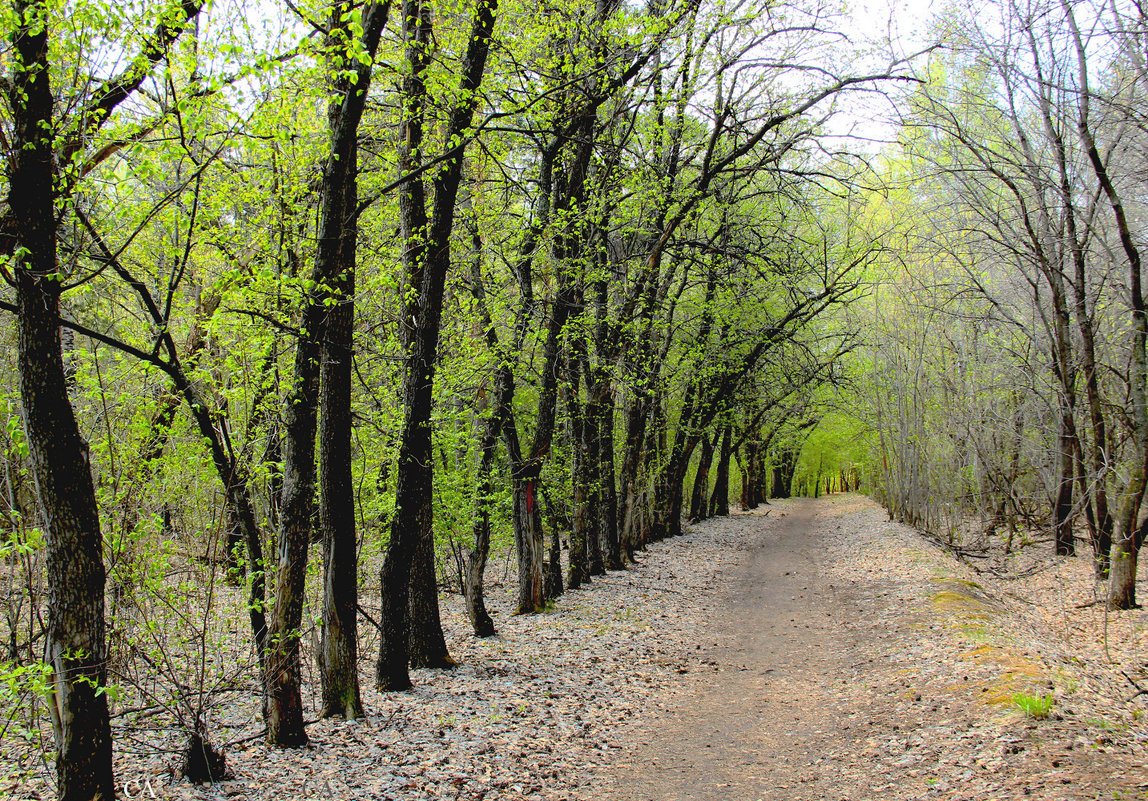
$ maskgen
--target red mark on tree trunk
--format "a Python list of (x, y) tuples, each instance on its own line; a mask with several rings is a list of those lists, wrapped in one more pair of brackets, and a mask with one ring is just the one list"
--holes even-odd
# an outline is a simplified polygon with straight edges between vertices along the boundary
[(532, 514), (534, 505), (534, 484), (533, 480), (526, 481), (526, 509), (528, 514)]

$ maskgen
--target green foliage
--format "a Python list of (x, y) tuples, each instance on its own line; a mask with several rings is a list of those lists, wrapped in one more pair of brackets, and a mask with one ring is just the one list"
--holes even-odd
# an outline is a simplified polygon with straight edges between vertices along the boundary
[(46, 737), (43, 728), (47, 714), (47, 704), (51, 702), (52, 686), (52, 670), (41, 661), (26, 665), (10, 662), (0, 662), (0, 711), (0, 770), (0, 782), (19, 782), (35, 772), (53, 747), (50, 737)]
[(1048, 717), (1055, 703), (1055, 699), (1053, 693), (1037, 696), (1022, 693), (1017, 693), (1012, 696), (1013, 703), (1024, 712), (1025, 716), (1034, 719), (1044, 719)]

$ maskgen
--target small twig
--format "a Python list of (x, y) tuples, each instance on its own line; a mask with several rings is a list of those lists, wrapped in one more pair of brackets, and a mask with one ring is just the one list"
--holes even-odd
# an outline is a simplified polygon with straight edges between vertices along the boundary
[(264, 728), (253, 735), (229, 742), (220, 747), (225, 748), (230, 748), (234, 746), (253, 741), (265, 736), (268, 730)]
[(653, 592), (663, 592), (675, 594), (687, 597), (690, 597), (689, 594), (668, 588), (664, 587), (654, 587), (647, 585), (631, 582), (630, 586), (640, 589), (647, 590)]
[(356, 607), (359, 613), (369, 621), (373, 626), (380, 631), (382, 630), (381, 625), (373, 619), (369, 613), (360, 605), (356, 603)]
[[(266, 727), (256, 733), (246, 737), (231, 741), (220, 747), (227, 748), (253, 741), (265, 736), (268, 731)], [(321, 719), (313, 719), (302, 722), (304, 727), (320, 722)]]
[(1135, 694), (1126, 699), (1125, 703), (1129, 703), (1133, 700), (1142, 695), (1148, 695), (1148, 689), (1144, 688), (1125, 671), (1121, 669), (1121, 673), (1137, 691)]

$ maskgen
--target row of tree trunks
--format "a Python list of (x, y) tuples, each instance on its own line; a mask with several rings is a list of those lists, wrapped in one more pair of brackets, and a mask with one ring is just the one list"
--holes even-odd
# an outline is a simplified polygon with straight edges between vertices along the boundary
[[(497, 0), (476, 2), (458, 87), (457, 104), (450, 109), (444, 132), (447, 159), (430, 176), (430, 213), (425, 178), (409, 179), (400, 190), (400, 228), (404, 241), (403, 258), (410, 295), (403, 338), (406, 354), (403, 377), (404, 418), (399, 451), (395, 514), (380, 576), (382, 602), (379, 655), (376, 665), (376, 686), (383, 691), (410, 688), (408, 665), (413, 660), (421, 666), (446, 667), (453, 665), (442, 635), (433, 560), (433, 467), (431, 410), (446, 277), (451, 261), (451, 243), (466, 145), (464, 136), (473, 119), (497, 13)], [(433, 25), (431, 5), (423, 0), (402, 0), (402, 20), (409, 70), (403, 77), (403, 120), (400, 135), (400, 170), (407, 173), (421, 165), (428, 99), (425, 73), (433, 54)]]
[(1122, 197), (1110, 177), (1107, 163), (1097, 147), (1091, 124), (1088, 70), (1089, 66), (1083, 39), (1070, 4), (1062, 2), (1077, 53), (1080, 86), (1077, 127), (1090, 164), (1113, 214), (1123, 252), (1128, 263), (1131, 360), (1129, 372), (1129, 392), (1131, 403), (1131, 429), (1136, 458), (1117, 512), (1110, 567), (1109, 604), (1115, 609), (1135, 608), (1138, 554), (1144, 540), (1144, 528), (1139, 521), (1139, 514), (1148, 485), (1148, 335), (1148, 313), (1142, 289), (1141, 254), (1127, 217)]

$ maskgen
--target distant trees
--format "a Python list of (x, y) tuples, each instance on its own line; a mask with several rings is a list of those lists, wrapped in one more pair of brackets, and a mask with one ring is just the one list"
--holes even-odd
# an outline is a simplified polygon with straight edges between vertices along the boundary
[(963, 509), (984, 515), (990, 532), (1006, 523), (1049, 527), (1057, 554), (1073, 554), (1077, 530), (1087, 529), (1098, 575), (1109, 581), (1109, 604), (1122, 609), (1134, 604), (1134, 574), (1141, 529), (1144, 452), (1140, 414), (1145, 389), (1139, 232), (1126, 208), (1141, 185), (1136, 165), (1144, 137), (1132, 108), (1142, 86), (1142, 16), (1117, 4), (1011, 2), (1000, 6), (1000, 18), (982, 25), (968, 19), (953, 50), (914, 99), (914, 117), (904, 137), (912, 165), (899, 178), (929, 175), (930, 189), (916, 198), (929, 212), (912, 230), (906, 266), (875, 306), (873, 410), (885, 457), (882, 483), (890, 508), (902, 518), (935, 530), (955, 527)]

